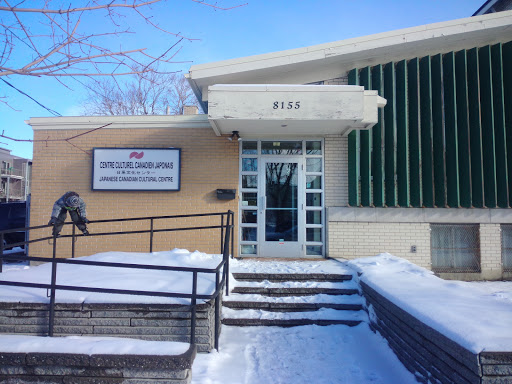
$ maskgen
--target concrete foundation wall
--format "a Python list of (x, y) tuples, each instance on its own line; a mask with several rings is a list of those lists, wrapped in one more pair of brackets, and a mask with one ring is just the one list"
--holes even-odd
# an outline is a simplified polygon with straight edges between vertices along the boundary
[[(83, 336), (124, 337), (144, 340), (190, 342), (191, 327), (191, 308), (187, 305), (155, 304), (56, 304), (55, 311), (54, 336), (67, 336), (78, 335)], [(33, 303), (5, 303), (0, 303), (0, 334), (19, 334), (39, 336), (46, 336), (48, 332), (49, 305), (45, 304)], [(197, 305), (195, 337), (195, 341), (199, 352), (210, 352), (214, 347), (215, 319), (214, 312), (215, 306), (211, 303)]]
[(0, 352), (0, 382), (12, 384), (19, 383), (42, 383), (51, 384), (55, 383), (84, 384), (95, 384), (99, 383), (110, 384), (120, 383), (130, 384), (152, 383), (169, 384), (190, 384), (192, 376), (192, 364), (196, 354), (196, 346), (191, 346), (189, 350), (183, 354), (175, 356), (155, 355), (91, 355), (67, 353), (54, 353), (50, 351), (43, 353), (8, 353)]
[(422, 322), (387, 299), (371, 287), (361, 282), (364, 296), (367, 302), (370, 320), (370, 326), (386, 338), (391, 348), (407, 369), (413, 373), (419, 382), (433, 384), (471, 383), (476, 384), (489, 384), (508, 383), (512, 382), (512, 352), (496, 352), (488, 351), (477, 354), (470, 351)]

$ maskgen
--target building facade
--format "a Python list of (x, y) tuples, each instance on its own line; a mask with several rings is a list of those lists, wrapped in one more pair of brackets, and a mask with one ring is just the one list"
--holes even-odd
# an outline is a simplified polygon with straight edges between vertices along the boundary
[[(467, 279), (496, 279), (509, 277), (512, 270), (512, 219), (509, 192), (512, 188), (512, 68), (512, 11), (508, 11), (412, 28), (292, 50), (192, 66), (186, 76), (206, 115), (174, 116), (31, 118), (36, 138), (59, 138), (63, 141), (35, 142), (32, 217), (33, 226), (46, 222), (54, 200), (67, 190), (76, 190), (87, 201), (90, 220), (120, 217), (164, 215), (232, 210), (236, 211), (236, 257), (331, 258), (349, 259), (389, 252), (450, 278)], [(173, 147), (181, 149), (180, 188), (166, 191), (103, 190), (90, 188), (97, 165), (92, 162), (96, 148), (152, 149)], [(216, 238), (194, 234), (161, 240), (159, 247), (181, 247), (216, 253)], [(107, 240), (81, 240), (80, 254), (113, 249)], [(136, 238), (117, 243), (115, 250), (140, 250)], [(217, 199), (216, 189), (236, 189), (235, 200)], [(32, 251), (43, 255), (50, 246), (32, 246)], [(84, 133), (71, 144), (64, 139)]]

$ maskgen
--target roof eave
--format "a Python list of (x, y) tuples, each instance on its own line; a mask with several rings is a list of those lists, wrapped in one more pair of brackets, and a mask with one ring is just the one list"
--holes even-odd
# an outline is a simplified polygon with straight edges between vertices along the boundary
[(458, 40), (467, 33), (480, 34), (484, 40), (487, 36), (490, 42), (493, 30), (508, 28), (512, 31), (512, 11), (501, 12), (425, 25), (366, 36), (313, 46), (210, 63), (195, 65), (190, 68), (188, 78), (193, 81), (201, 100), (205, 97), (203, 88), (216, 83), (250, 83), (259, 74), (266, 74), (270, 71), (277, 72), (281, 69), (307, 65), (310, 63), (350, 57), (352, 55), (356, 56), (362, 53), (375, 51), (377, 47), (384, 47), (390, 51), (394, 50), (398, 51), (407, 44), (422, 42), (428, 44), (438, 40), (441, 46), (451, 39), (453, 45), (459, 44)]

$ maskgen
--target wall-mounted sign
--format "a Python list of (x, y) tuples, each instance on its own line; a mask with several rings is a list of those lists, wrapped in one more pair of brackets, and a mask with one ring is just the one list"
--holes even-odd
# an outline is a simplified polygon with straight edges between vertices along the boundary
[(93, 148), (93, 157), (92, 190), (139, 190), (176, 191), (180, 190), (180, 165), (181, 149), (177, 148)]

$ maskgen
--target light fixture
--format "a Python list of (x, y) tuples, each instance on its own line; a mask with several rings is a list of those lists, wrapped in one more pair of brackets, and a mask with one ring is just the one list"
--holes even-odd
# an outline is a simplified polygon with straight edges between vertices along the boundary
[(239, 134), (239, 131), (232, 131), (232, 135), (229, 137), (228, 138), (229, 141), (233, 141), (236, 138), (237, 141), (241, 141), (242, 139)]

